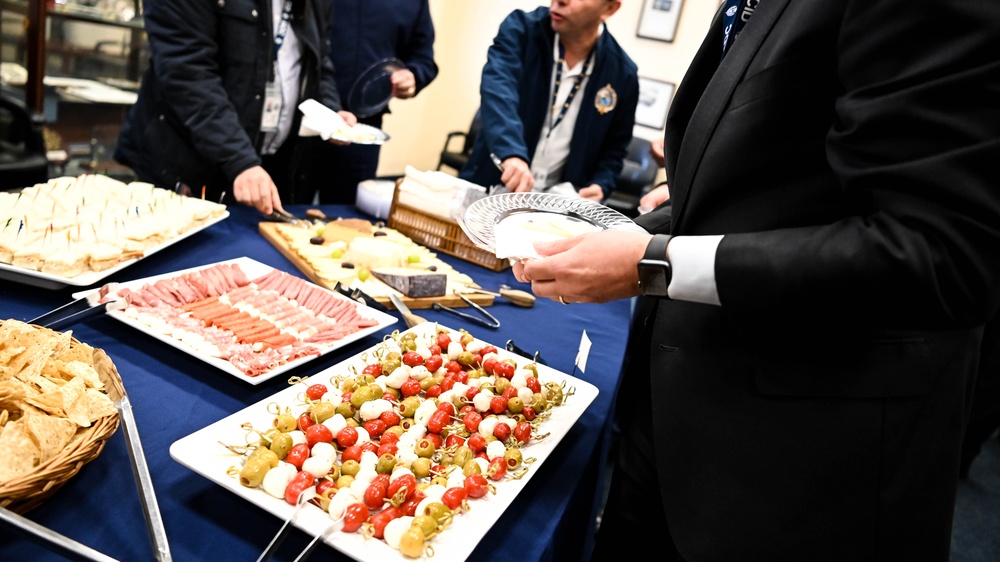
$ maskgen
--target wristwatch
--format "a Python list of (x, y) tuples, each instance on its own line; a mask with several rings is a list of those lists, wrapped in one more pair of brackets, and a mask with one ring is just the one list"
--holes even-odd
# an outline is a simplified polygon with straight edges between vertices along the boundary
[(671, 239), (671, 235), (655, 234), (647, 246), (644, 256), (638, 263), (639, 284), (643, 295), (659, 297), (667, 297), (667, 289), (670, 283), (672, 274), (671, 266), (666, 256), (667, 245)]

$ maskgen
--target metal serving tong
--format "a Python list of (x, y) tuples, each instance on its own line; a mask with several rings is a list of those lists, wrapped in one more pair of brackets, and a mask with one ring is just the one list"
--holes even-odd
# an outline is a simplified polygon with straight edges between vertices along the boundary
[(351, 288), (345, 287), (339, 280), (335, 285), (334, 290), (343, 295), (351, 299), (366, 305), (372, 308), (383, 312), (387, 312), (388, 308), (371, 296), (357, 288)]
[(433, 309), (450, 313), (487, 327), (496, 329), (500, 327), (500, 321), (487, 311), (467, 297), (458, 290), (452, 291), (471, 307), (478, 311), (482, 316), (475, 315), (466, 313), (450, 307), (443, 305), (438, 302), (432, 304)]
[(0, 523), (7, 526), (16, 531), (23, 532), (28, 539), (51, 551), (61, 555), (70, 560), (102, 562), (117, 562), (117, 560), (65, 536), (36, 523), (5, 508), (0, 507)]
[(274, 208), (271, 213), (262, 215), (262, 220), (270, 222), (283, 222), (302, 227), (312, 227), (312, 222), (298, 218), (286, 211), (280, 211)]
[(110, 310), (120, 310), (128, 306), (129, 298), (121, 299), (103, 300), (109, 295), (113, 295), (117, 284), (111, 283), (85, 296), (28, 321), (28, 323), (59, 331), (79, 322), (101, 315)]

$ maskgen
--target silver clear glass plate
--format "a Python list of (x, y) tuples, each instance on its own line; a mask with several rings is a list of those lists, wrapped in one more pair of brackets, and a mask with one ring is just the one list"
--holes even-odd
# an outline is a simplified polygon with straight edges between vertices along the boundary
[(349, 142), (354, 144), (373, 145), (380, 145), (389, 140), (390, 136), (380, 129), (363, 123), (358, 123), (350, 128), (348, 132), (334, 131), (329, 138)]
[(537, 192), (508, 192), (485, 197), (471, 204), (458, 222), (470, 240), (480, 248), (495, 253), (496, 249), (495, 227), (499, 222), (515, 213), (527, 212), (560, 214), (576, 218), (594, 225), (604, 230), (622, 230), (646, 233), (646, 231), (626, 216), (604, 205), (579, 197)]
[(379, 61), (372, 65), (361, 74), (352, 86), (347, 97), (347, 108), (360, 119), (380, 113), (388, 104), (392, 97), (392, 89), (391, 76), (396, 71), (406, 68), (405, 63), (396, 58), (388, 58)]

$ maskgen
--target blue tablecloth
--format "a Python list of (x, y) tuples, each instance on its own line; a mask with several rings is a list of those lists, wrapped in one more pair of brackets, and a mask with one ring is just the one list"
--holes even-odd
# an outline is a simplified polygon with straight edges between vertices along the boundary
[[(540, 298), (533, 308), (520, 308), (499, 299), (488, 310), (503, 323), (494, 331), (439, 311), (419, 310), (420, 315), (453, 328), (463, 328), (500, 347), (510, 339), (527, 351), (539, 351), (547, 365), (595, 384), (599, 395), (476, 549), (472, 560), (579, 560), (591, 547), (596, 501), (600, 494), (614, 394), (617, 388), (628, 328), (629, 302), (621, 301), (600, 305), (564, 305)], [(174, 441), (281, 390), (287, 377), (278, 377), (254, 387), (112, 319), (103, 317), (72, 327), (76, 338), (106, 351), (117, 366), (132, 402), (174, 561), (255, 561), (283, 522), (172, 460), (167, 449)], [(98, 457), (41, 506), (26, 514), (30, 519), (116, 559), (129, 562), (154, 559), (125, 444), (120, 428)], [(118, 272), (106, 281), (125, 281), (244, 256), (305, 277), (275, 248), (258, 233), (258, 213), (247, 207), (231, 207), (228, 219)], [(0, 281), (0, 318), (29, 320), (70, 300), (75, 287), (52, 291), (10, 281)], [(0, 527), (0, 561), (63, 559), (10, 530)], [(442, 258), (486, 288), (496, 289), (502, 282), (523, 289), (509, 270), (497, 272), (441, 254)], [(304, 365), (288, 374), (309, 376), (381, 341), (381, 332)], [(297, 529), (284, 542), (274, 560), (293, 560), (310, 539)], [(583, 330), (593, 342), (585, 372), (574, 371), (574, 362)], [(311, 557), (317, 560), (348, 560), (334, 549), (323, 545)], [(322, 207), (327, 216), (365, 216), (352, 207)], [(302, 217), (305, 207), (293, 207), (288, 210)], [(402, 320), (385, 331), (406, 329)]]

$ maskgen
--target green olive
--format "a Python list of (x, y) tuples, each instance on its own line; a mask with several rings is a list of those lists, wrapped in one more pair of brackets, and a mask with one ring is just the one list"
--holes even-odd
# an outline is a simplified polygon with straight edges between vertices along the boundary
[(411, 396), (406, 398), (401, 402), (399, 404), (399, 416), (406, 418), (412, 418), (420, 405), (420, 399), (416, 396)]
[(399, 546), (399, 550), (405, 557), (414, 558), (422, 557), (424, 548), (425, 538), (423, 531), (418, 527), (411, 526), (403, 534), (400, 538)]
[(431, 502), (426, 505), (422, 515), (427, 515), (433, 518), (440, 523), (450, 519), (453, 515), (452, 511), (444, 504), (440, 502)]
[(267, 472), (272, 468), (266, 460), (258, 458), (256, 461), (248, 458), (240, 472), (239, 480), (241, 485), (250, 488), (254, 488), (259, 486)]
[(435, 484), (447, 487), (448, 483), (448, 480), (446, 476), (442, 475), (438, 475), (431, 478), (430, 482), (433, 486)]
[(381, 396), (381, 391), (380, 387), (370, 385), (366, 385), (355, 390), (351, 397), (351, 404), (356, 408), (360, 408), (365, 403), (375, 399)]
[(457, 355), (456, 360), (458, 363), (466, 367), (471, 366), (474, 362), (474, 356), (471, 352), (467, 351), (462, 351)]
[(537, 366), (535, 363), (531, 363), (524, 366), (524, 369), (531, 370), (536, 379), (538, 376), (538, 371)]
[(550, 382), (545, 385), (546, 396), (549, 402), (557, 405), (562, 403), (563, 399), (563, 392), (562, 388), (558, 383)]
[(503, 377), (497, 377), (494, 383), (495, 389), (495, 394), (503, 394), (506, 389), (510, 386), (510, 381)]
[(357, 382), (353, 379), (348, 378), (344, 380), (341, 384), (340, 390), (345, 393), (349, 392), (353, 392), (357, 386)]
[(425, 537), (436, 533), (438, 529), (438, 521), (433, 517), (429, 515), (417, 515), (411, 522), (411, 527), (416, 527), (420, 529)]
[(511, 413), (516, 415), (523, 411), (523, 402), (518, 396), (513, 396), (508, 400), (507, 405), (507, 410)]
[(512, 449), (507, 449), (504, 455), (505, 461), (508, 469), (515, 469), (521, 464), (522, 460), (522, 454), (520, 450), (516, 448), (510, 448)]
[(531, 405), (537, 413), (541, 413), (547, 409), (547, 400), (542, 393), (534, 393), (532, 399)]
[(467, 477), (476, 474), (481, 474), (482, 472), (480, 465), (473, 459), (469, 459), (462, 467), (463, 475)]
[(356, 410), (353, 405), (349, 402), (342, 402), (335, 407), (335, 412), (340, 414), (346, 419), (352, 419), (354, 414)]
[(351, 460), (344, 461), (341, 466), (341, 474), (344, 475), (353, 477), (356, 476), (360, 469), (360, 465), (356, 460), (350, 459)]
[(430, 458), (434, 453), (436, 449), (433, 442), (428, 439), (420, 439), (414, 447), (414, 451), (419, 457)]
[(468, 331), (462, 330), (462, 334), (460, 339), (460, 343), (465, 347), (475, 339)]
[(392, 387), (388, 387), (385, 389), (385, 393), (388, 393), (392, 395), (396, 400), (397, 402), (401, 397), (401, 391), (398, 389)]
[(284, 459), (294, 443), (292, 437), (287, 433), (278, 433), (273, 437), (269, 449), (280, 459)]
[(390, 474), (395, 467), (397, 463), (396, 457), (390, 453), (385, 453), (379, 457), (375, 469), (377, 474)]
[(291, 415), (286, 413), (287, 414), (280, 414), (276, 416), (273, 422), (273, 426), (281, 432), (289, 432), (297, 429), (297, 419)]
[(473, 454), (470, 448), (464, 444), (456, 448), (452, 456), (452, 464), (462, 467), (471, 459), (473, 458)]
[(402, 364), (401, 359), (397, 357), (393, 359), (389, 358), (383, 359), (380, 363), (382, 370), (382, 375), (389, 375), (397, 368)]
[(262, 446), (255, 449), (248, 457), (247, 462), (257, 459), (268, 464), (272, 468), (277, 466), (280, 459), (276, 454), (268, 448)]
[(336, 479), (336, 486), (338, 489), (346, 487), (350, 487), (354, 480), (354, 476), (345, 474), (341, 474), (341, 476)]
[(425, 478), (430, 475), (431, 461), (428, 457), (421, 457), (416, 459), (412, 462), (410, 467), (417, 479)]
[(486, 376), (485, 370), (481, 367), (480, 367), (467, 371), (468, 379), (477, 379)]
[(327, 401), (322, 401), (313, 404), (310, 408), (310, 410), (312, 417), (317, 423), (321, 423), (326, 420), (332, 417), (335, 413), (336, 408), (335, 405)]
[(397, 436), (401, 436), (404, 432), (403, 428), (398, 425), (395, 425), (388, 428), (383, 432), (383, 437), (387, 433), (392, 433)]
[(412, 417), (407, 417), (401, 419), (399, 426), (403, 431), (410, 429), (414, 425), (414, 421)]
[(327, 473), (326, 478), (335, 481), (339, 479), (341, 475), (340, 466), (334, 463), (331, 468)]

